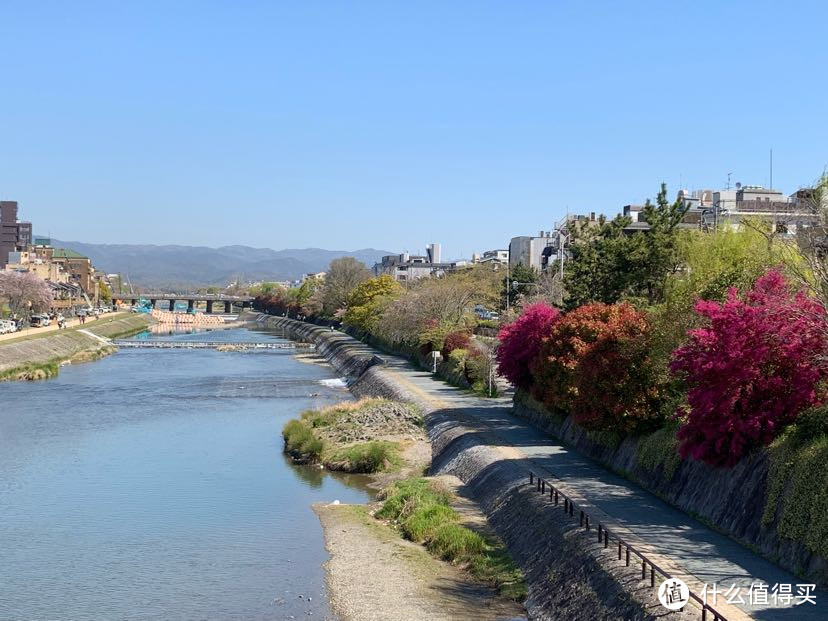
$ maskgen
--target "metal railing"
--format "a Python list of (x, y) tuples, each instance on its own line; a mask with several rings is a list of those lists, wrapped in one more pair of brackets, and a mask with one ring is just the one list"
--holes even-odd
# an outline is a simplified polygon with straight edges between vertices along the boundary
[[(604, 548), (609, 548), (611, 538), (617, 542), (617, 553), (618, 561), (622, 560), (622, 550), (626, 566), (630, 566), (632, 553), (641, 560), (641, 579), (646, 580), (648, 567), (649, 569), (650, 586), (654, 588), (656, 573), (669, 580), (674, 577), (654, 563), (643, 553), (617, 535), (613, 534), (606, 526), (599, 521), (597, 525), (598, 541), (603, 544)], [(591, 530), (590, 514), (576, 505), (569, 496), (549, 482), (529, 471), (529, 484), (535, 486), (538, 492), (545, 494), (548, 487), (550, 500), (557, 506), (563, 501), (564, 513), (574, 518), (577, 509), (579, 518), (579, 525), (587, 531)], [(690, 590), (688, 595), (702, 607), (701, 621), (708, 621), (708, 610), (712, 615), (712, 621), (727, 621), (726, 617)]]

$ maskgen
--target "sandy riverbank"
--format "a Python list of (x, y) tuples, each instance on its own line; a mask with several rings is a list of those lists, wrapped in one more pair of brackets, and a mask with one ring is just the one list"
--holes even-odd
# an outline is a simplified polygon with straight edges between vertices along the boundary
[(324, 529), (326, 546), (331, 558), (325, 565), (331, 604), (344, 621), (456, 621), (460, 620), (501, 621), (508, 619), (524, 619), (522, 607), (498, 596), (494, 589), (469, 580), (469, 576), (457, 568), (434, 558), (421, 546), (407, 541), (369, 515), (367, 507), (360, 505), (313, 505)]
[[(501, 595), (493, 582), (483, 579), (456, 556), (451, 556), (461, 567), (445, 562), (422, 545), (406, 540), (396, 522), (376, 519), (372, 516), (384, 503), (374, 503), (367, 505), (315, 506), (325, 533), (327, 548), (332, 558), (326, 565), (328, 585), (334, 607), (344, 620), (397, 619), (497, 619), (522, 618), (523, 606)], [(366, 456), (372, 453), (364, 449), (371, 444), (392, 445), (378, 470), (370, 469), (371, 487), (382, 489), (398, 481), (418, 479), (431, 463), (431, 447), (424, 433), (417, 407), (383, 399), (365, 399), (355, 403), (349, 402), (308, 413), (286, 427), (286, 451), (301, 462), (322, 463), (329, 469), (351, 471), (359, 464), (365, 464), (367, 457), (346, 457), (350, 451)], [(456, 513), (455, 522), (492, 542), (496, 539), (479, 507), (463, 492), (464, 486), (456, 477), (440, 477), (434, 483), (450, 497), (448, 504)], [(401, 600), (401, 608), (391, 616), (378, 602)], [(480, 563), (490, 562), (478, 557)], [(308, 438), (314, 436), (316, 445)]]

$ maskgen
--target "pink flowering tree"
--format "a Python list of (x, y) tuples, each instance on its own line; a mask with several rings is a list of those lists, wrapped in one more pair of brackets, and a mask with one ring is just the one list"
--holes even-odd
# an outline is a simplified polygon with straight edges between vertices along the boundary
[(14, 272), (0, 271), (0, 298), (5, 299), (10, 311), (14, 315), (23, 316), (33, 312), (38, 312), (49, 309), (53, 301), (52, 290), (47, 282), (28, 272)]
[(518, 388), (527, 389), (531, 386), (532, 382), (529, 365), (539, 354), (543, 340), (549, 336), (552, 326), (559, 316), (559, 310), (545, 303), (542, 302), (525, 306), (522, 314), (515, 321), (504, 326), (499, 330), (498, 339), (500, 344), (496, 354), (499, 373), (505, 377)]
[(775, 270), (771, 270), (757, 280), (751, 291), (743, 298), (732, 288), (725, 302), (698, 301), (695, 312), (709, 321), (707, 327), (689, 331), (689, 341), (674, 352), (670, 371), (685, 380), (688, 388), (688, 408), (683, 413), (684, 421), (678, 432), (680, 454), (717, 466), (731, 466), (753, 448), (769, 444), (802, 410), (822, 401), (823, 395), (818, 385), (827, 368), (823, 359), (826, 343), (825, 308), (802, 292), (793, 293), (782, 275)]

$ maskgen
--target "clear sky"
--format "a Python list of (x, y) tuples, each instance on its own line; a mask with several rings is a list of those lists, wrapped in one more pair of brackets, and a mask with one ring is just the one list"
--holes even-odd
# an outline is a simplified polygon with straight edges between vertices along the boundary
[(507, 245), (508, 238), (549, 228), (567, 211), (617, 213), (622, 205), (654, 196), (661, 180), (676, 188), (722, 188), (730, 171), (734, 182), (767, 185), (769, 149), (774, 151), (774, 185), (787, 193), (815, 179), (828, 163), (827, 2), (640, 2), (375, 2), (137, 2), (0, 2), (0, 197), (20, 201), (23, 218), (34, 221), (36, 233), (91, 242), (355, 248), (420, 251), (431, 241), (441, 242), (447, 258)]

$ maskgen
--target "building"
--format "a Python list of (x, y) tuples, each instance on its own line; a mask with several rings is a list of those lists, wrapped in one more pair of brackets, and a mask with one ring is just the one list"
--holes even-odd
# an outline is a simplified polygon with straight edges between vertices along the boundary
[(770, 224), (775, 231), (794, 234), (799, 230), (817, 224), (818, 216), (814, 207), (807, 199), (807, 190), (801, 190), (785, 197), (781, 191), (760, 186), (743, 186), (737, 183), (735, 190), (721, 190), (713, 193), (712, 205), (703, 211), (701, 219), (701, 227), (706, 230), (712, 230), (725, 223), (738, 228), (749, 220), (759, 220)]
[(320, 281), (324, 281), (327, 272), (318, 272), (316, 273), (312, 273), (304, 274), (301, 279), (301, 284), (309, 280)]
[(18, 222), (18, 203), (14, 201), (0, 201), (0, 269), (4, 268), (9, 260), (9, 254), (16, 251), (23, 251), (27, 250), (32, 240), (32, 222)]
[(594, 211), (586, 215), (568, 214), (556, 223), (552, 231), (540, 231), (538, 237), (528, 236), (514, 237), (510, 242), (508, 253), (509, 265), (513, 268), (519, 264), (533, 268), (539, 271), (544, 271), (556, 262), (569, 243), (571, 232), (576, 228), (599, 225), (601, 221)]
[(441, 246), (437, 243), (431, 243), (426, 250), (426, 255), (411, 255), (406, 252), (396, 255), (387, 255), (382, 257), (381, 261), (373, 266), (372, 271), (377, 276), (385, 274), (389, 275), (399, 282), (410, 282), (422, 278), (442, 276), (463, 266), (467, 265), (468, 261), (441, 262)]
[(14, 251), (9, 254), (5, 269), (7, 271), (27, 272), (35, 275), (39, 278), (55, 283), (69, 283), (69, 276), (60, 265), (51, 261), (46, 261), (29, 251)]
[(482, 255), (478, 254), (474, 254), (472, 258), (472, 264), (478, 264), (501, 265), (506, 266), (509, 262), (509, 249), (497, 249), (483, 252)]
[(67, 282), (77, 284), (88, 297), (97, 301), (99, 294), (100, 280), (106, 276), (95, 270), (89, 258), (69, 249), (57, 249), (46, 245), (30, 246), (28, 255), (29, 263), (34, 264), (42, 263), (57, 266), (67, 277)]
[(520, 236), (511, 238), (508, 250), (509, 262), (510, 267), (513, 268), (520, 264), (541, 271), (549, 265), (549, 257), (556, 240), (552, 237), (552, 231), (545, 231), (541, 230), (538, 236)]

